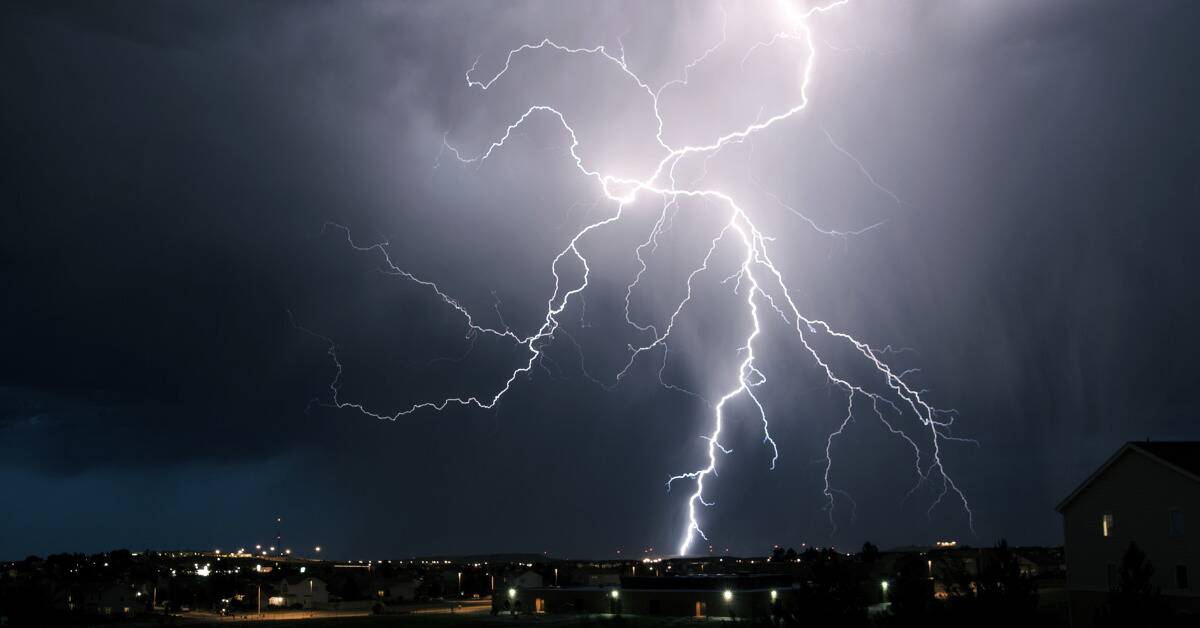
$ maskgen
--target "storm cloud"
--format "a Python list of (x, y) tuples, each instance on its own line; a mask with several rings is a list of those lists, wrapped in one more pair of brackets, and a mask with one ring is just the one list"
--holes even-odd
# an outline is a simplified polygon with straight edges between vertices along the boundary
[[(665, 479), (700, 463), (708, 418), (704, 404), (658, 385), (656, 363), (642, 364), (612, 392), (595, 385), (582, 371), (611, 377), (624, 356), (615, 313), (635, 265), (616, 243), (636, 241), (632, 225), (597, 252), (597, 287), (586, 316), (566, 328), (585, 350), (562, 343), (492, 411), (456, 408), (383, 422), (326, 407), (335, 370), (325, 344), (293, 323), (335, 339), (344, 368), (342, 395), (381, 409), (497, 387), (516, 354), (508, 346), (464, 339), (461, 321), (427, 290), (382, 272), (379, 255), (354, 250), (330, 222), (348, 226), (357, 243), (389, 242), (394, 260), (489, 318), (529, 330), (553, 285), (548, 262), (583, 223), (611, 210), (572, 165), (560, 125), (535, 119), (493, 160), (465, 167), (446, 156), (443, 137), (472, 154), (486, 147), (534, 98), (558, 99), (576, 115), (595, 163), (632, 173), (642, 167), (647, 111), (608, 68), (555, 54), (536, 54), (493, 94), (467, 88), (465, 70), (496, 73), (510, 48), (549, 36), (572, 46), (623, 45), (627, 62), (654, 86), (670, 80), (722, 35), (716, 4), (242, 3), (8, 3), (0, 21), (3, 207), (0, 211), (0, 347), (0, 501), (0, 556), (119, 547), (225, 547), (263, 541), (280, 514), (288, 541), (358, 558), (508, 550), (605, 557), (620, 548), (674, 547), (683, 524), (683, 491), (666, 492)], [(734, 148), (711, 165), (746, 195), (777, 242), (798, 302), (807, 312), (876, 345), (913, 348), (896, 358), (940, 406), (959, 410), (955, 433), (980, 442), (946, 447), (945, 464), (972, 503), (976, 533), (953, 502), (926, 513), (929, 496), (901, 499), (913, 482), (911, 451), (864, 414), (835, 442), (833, 479), (856, 497), (857, 510), (839, 507), (833, 534), (821, 489), (826, 438), (844, 416), (845, 395), (824, 385), (782, 334), (763, 366), (780, 462), (773, 472), (753, 415), (739, 410), (704, 525), (723, 551), (761, 554), (772, 544), (903, 545), (948, 537), (972, 544), (1060, 542), (1055, 503), (1125, 440), (1200, 438), (1191, 394), (1200, 386), (1196, 241), (1200, 235), (1199, 7), (1189, 3), (867, 2), (815, 20), (819, 60), (806, 113)], [(764, 107), (794, 95), (795, 66), (751, 62), (729, 92), (740, 52), (717, 57), (663, 103), (681, 122), (665, 129), (673, 142), (712, 136), (712, 120), (749, 122)], [(705, 388), (738, 338), (719, 338), (720, 309), (693, 325), (667, 373), (678, 382)], [(641, 300), (648, 314), (674, 296), (692, 250), (665, 253), (662, 281)], [(832, 230), (880, 226), (851, 237), (825, 237), (778, 207), (765, 189)], [(749, 29), (763, 4), (730, 9), (735, 35)], [(679, 215), (679, 238), (706, 225), (700, 208)], [(903, 202), (871, 185), (862, 169)]]

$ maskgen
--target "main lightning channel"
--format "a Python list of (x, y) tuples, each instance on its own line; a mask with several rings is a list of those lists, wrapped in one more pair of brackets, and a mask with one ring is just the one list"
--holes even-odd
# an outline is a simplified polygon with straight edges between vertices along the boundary
[[(717, 475), (718, 456), (733, 453), (720, 443), (729, 402), (744, 396), (752, 403), (762, 424), (762, 443), (770, 449), (772, 470), (781, 454), (771, 434), (767, 411), (754, 390), (768, 380), (756, 365), (755, 342), (762, 332), (762, 315), (767, 312), (783, 321), (831, 385), (846, 394), (846, 416), (826, 441), (825, 494), (832, 525), (835, 496), (850, 496), (832, 485), (833, 443), (853, 419), (856, 397), (869, 401), (874, 415), (890, 433), (904, 440), (914, 451), (915, 484), (909, 494), (929, 482), (938, 490), (929, 512), (949, 496), (960, 503), (973, 530), (974, 516), (966, 497), (943, 466), (940, 447), (945, 440), (974, 442), (950, 435), (955, 413), (931, 406), (922, 390), (911, 387), (904, 378), (912, 371), (895, 371), (883, 358), (891, 348), (878, 350), (821, 320), (803, 316), (768, 248), (771, 238), (763, 234), (737, 200), (719, 190), (677, 182), (676, 169), (686, 158), (703, 155), (706, 161), (727, 146), (741, 142), (805, 111), (818, 52), (809, 20), (847, 4), (850, 0), (840, 0), (801, 11), (784, 2), (789, 26), (744, 52), (742, 64), (756, 51), (788, 39), (800, 42), (804, 50), (798, 101), (783, 110), (727, 132), (704, 144), (672, 146), (664, 138), (665, 121), (658, 101), (667, 89), (688, 86), (690, 72), (728, 43), (724, 8), (721, 39), (684, 67), (681, 76), (654, 89), (628, 65), (623, 49), (615, 56), (602, 45), (589, 48), (565, 46), (548, 39), (510, 49), (501, 69), (487, 79), (477, 79), (478, 58), (465, 75), (468, 88), (486, 91), (503, 78), (520, 57), (537, 52), (595, 57), (613, 65), (641, 92), (656, 122), (654, 141), (662, 156), (646, 178), (620, 177), (586, 166), (578, 135), (561, 110), (546, 104), (533, 104), (480, 153), (468, 156), (444, 137), (442, 150), (464, 164), (481, 164), (505, 147), (515, 131), (536, 115), (555, 119), (569, 138), (568, 151), (578, 172), (596, 182), (603, 197), (616, 205), (612, 213), (581, 228), (555, 256), (549, 267), (555, 283), (539, 325), (529, 333), (519, 334), (501, 320), (501, 328), (484, 325), (437, 283), (410, 273), (393, 262), (387, 243), (359, 244), (345, 226), (331, 224), (326, 227), (341, 231), (352, 249), (378, 254), (384, 262), (383, 271), (422, 287), (464, 318), (466, 338), (493, 336), (523, 348), (525, 357), (497, 388), (487, 392), (416, 403), (394, 412), (380, 412), (339, 396), (343, 370), (335, 344), (322, 336), (337, 370), (330, 386), (330, 406), (393, 421), (422, 410), (442, 411), (450, 406), (495, 407), (519, 379), (533, 370), (558, 332), (577, 344), (561, 326), (560, 318), (574, 297), (582, 299), (592, 273), (586, 253), (589, 241), (605, 227), (621, 220), (626, 208), (644, 193), (662, 198), (664, 208), (647, 236), (633, 252), (639, 268), (625, 292), (625, 322), (649, 339), (629, 349), (629, 357), (614, 379), (620, 383), (642, 354), (661, 351), (660, 383), (670, 389), (700, 397), (663, 379), (668, 347), (677, 321), (693, 298), (693, 280), (710, 270), (713, 257), (722, 247), (733, 246), (741, 250), (738, 270), (730, 277), (752, 324), (739, 346), (729, 388), (711, 403), (712, 427), (706, 436), (706, 465), (667, 479), (667, 489), (684, 480), (693, 484), (686, 505), (687, 520), (678, 551), (686, 556), (697, 537), (708, 539), (700, 524), (699, 508), (716, 504), (705, 496), (705, 480)], [(654, 250), (678, 209), (680, 199), (700, 199), (728, 208), (728, 220), (713, 234), (703, 260), (685, 277), (685, 293), (663, 327), (633, 319), (629, 303), (648, 266), (642, 253)], [(839, 342), (874, 370), (890, 396), (841, 376), (813, 345), (818, 337)], [(851, 236), (874, 227), (848, 232), (825, 230), (769, 192), (769, 196), (824, 235)], [(572, 282), (560, 275), (560, 263), (570, 259), (582, 265), (582, 275)], [(828, 134), (829, 143), (855, 161), (870, 183), (902, 204), (894, 193), (876, 182), (857, 159), (836, 145)], [(914, 417), (926, 436), (911, 435), (896, 425), (897, 418)], [(932, 451), (925, 451), (918, 442), (927, 437)]]

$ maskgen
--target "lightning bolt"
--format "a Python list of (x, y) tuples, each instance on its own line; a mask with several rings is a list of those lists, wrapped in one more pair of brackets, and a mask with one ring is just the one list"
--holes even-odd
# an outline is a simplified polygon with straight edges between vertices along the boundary
[[(580, 175), (594, 181), (604, 199), (616, 207), (610, 214), (578, 230), (549, 263), (554, 285), (537, 328), (524, 334), (508, 326), (494, 303), (499, 326), (485, 324), (438, 284), (404, 270), (392, 260), (387, 242), (364, 244), (355, 240), (347, 227), (330, 223), (326, 229), (341, 232), (353, 250), (379, 255), (382, 271), (419, 286), (462, 318), (471, 347), (478, 337), (491, 336), (523, 349), (525, 356), (497, 388), (472, 395), (421, 401), (395, 411), (381, 412), (340, 396), (343, 369), (335, 343), (320, 334), (336, 367), (327, 405), (393, 421), (420, 411), (440, 411), (454, 405), (493, 409), (518, 381), (547, 359), (544, 353), (557, 336), (564, 336), (580, 353), (580, 368), (588, 378), (610, 389), (624, 379), (641, 356), (660, 353), (659, 382), (666, 388), (701, 398), (712, 411), (711, 429), (706, 435), (706, 462), (697, 469), (668, 477), (667, 490), (680, 481), (690, 483), (686, 526), (677, 550), (686, 556), (697, 537), (708, 539), (700, 524), (700, 508), (716, 505), (705, 493), (705, 481), (717, 475), (719, 456), (733, 453), (720, 442), (730, 401), (743, 397), (751, 402), (762, 425), (762, 444), (770, 449), (772, 470), (780, 456), (779, 448), (771, 434), (768, 414), (756, 391), (768, 378), (756, 366), (764, 316), (778, 317), (792, 333), (831, 386), (846, 394), (846, 413), (837, 430), (828, 435), (825, 451), (824, 489), (831, 526), (836, 497), (853, 498), (832, 485), (833, 443), (854, 419), (856, 399), (868, 403), (876, 420), (913, 450), (916, 481), (910, 495), (929, 482), (937, 492), (928, 512), (949, 497), (959, 502), (973, 530), (974, 517), (967, 499), (943, 465), (940, 450), (945, 441), (975, 442), (952, 435), (955, 412), (936, 408), (926, 399), (927, 393), (906, 383), (914, 369), (896, 371), (884, 358), (906, 350), (876, 349), (822, 320), (804, 315), (793, 299), (782, 272), (772, 259), (769, 237), (758, 228), (745, 208), (728, 193), (702, 185), (710, 159), (727, 147), (741, 143), (795, 117), (807, 108), (817, 53), (811, 19), (845, 5), (850, 0), (838, 0), (803, 10), (784, 2), (787, 28), (747, 49), (741, 59), (743, 67), (756, 51), (787, 41), (798, 43), (803, 55), (798, 99), (780, 112), (759, 116), (748, 126), (732, 129), (706, 143), (673, 146), (664, 139), (664, 118), (658, 102), (666, 90), (688, 86), (690, 72), (729, 43), (723, 21), (721, 39), (684, 67), (680, 76), (654, 89), (627, 64), (622, 42), (616, 55), (603, 46), (569, 47), (548, 39), (510, 49), (500, 70), (490, 77), (478, 78), (479, 58), (465, 74), (467, 88), (485, 91), (494, 87), (523, 56), (535, 54), (594, 57), (612, 65), (639, 91), (656, 122), (654, 141), (663, 155), (645, 178), (621, 177), (589, 167), (581, 152), (581, 142), (565, 114), (550, 104), (533, 104), (480, 152), (468, 155), (444, 138), (434, 165), (439, 168), (444, 154), (463, 164), (481, 165), (504, 148), (515, 132), (536, 115), (556, 121), (568, 137), (567, 151)], [(573, 299), (582, 305), (591, 273), (586, 246), (607, 227), (622, 220), (628, 207), (643, 194), (663, 199), (662, 210), (649, 233), (633, 251), (638, 270), (625, 290), (624, 321), (647, 340), (627, 347), (628, 359), (609, 386), (584, 369), (580, 346), (562, 326), (561, 318)], [(737, 271), (724, 279), (747, 314), (751, 325), (736, 353), (727, 388), (714, 402), (664, 379), (672, 332), (692, 300), (694, 281), (712, 270), (714, 255), (727, 249), (738, 251)], [(662, 327), (633, 317), (631, 301), (647, 269), (646, 252), (653, 253), (678, 214), (681, 200), (701, 200), (726, 210), (727, 220), (711, 237), (703, 259), (684, 279), (685, 294)], [(837, 343), (875, 374), (875, 384), (856, 383), (841, 373), (814, 347), (818, 341)], [(851, 237), (878, 225), (850, 232), (825, 229), (768, 191), (767, 196), (825, 236)], [(902, 206), (904, 201), (873, 178), (861, 161), (843, 149), (825, 132), (829, 144), (854, 162), (870, 184)], [(693, 157), (703, 157), (704, 173), (696, 181), (680, 184), (676, 172), (681, 163)], [(566, 261), (583, 267), (574, 280), (559, 273)], [(922, 435), (898, 427), (900, 420), (914, 420)]]

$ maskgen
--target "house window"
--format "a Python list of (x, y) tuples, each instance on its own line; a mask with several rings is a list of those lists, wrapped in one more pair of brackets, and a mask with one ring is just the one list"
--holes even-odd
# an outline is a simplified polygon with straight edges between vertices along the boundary
[(1179, 509), (1173, 509), (1169, 511), (1169, 535), (1172, 537), (1182, 537), (1184, 534), (1184, 526), (1185, 520), (1183, 511)]
[(1107, 566), (1107, 580), (1109, 589), (1116, 589), (1118, 584), (1118, 571), (1116, 563), (1109, 563)]
[(1113, 514), (1109, 512), (1103, 514), (1102, 521), (1102, 534), (1105, 538), (1112, 536), (1114, 524)]
[(1188, 589), (1189, 587), (1188, 574), (1187, 565), (1176, 565), (1176, 588), (1181, 589)]

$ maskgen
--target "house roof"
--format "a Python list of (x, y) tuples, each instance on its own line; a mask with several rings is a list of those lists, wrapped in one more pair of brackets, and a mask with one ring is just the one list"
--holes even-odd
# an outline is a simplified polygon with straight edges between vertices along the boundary
[(1081, 484), (1056, 506), (1057, 512), (1062, 512), (1065, 507), (1097, 479), (1114, 463), (1127, 453), (1134, 452), (1153, 460), (1193, 480), (1200, 482), (1200, 441), (1165, 441), (1153, 442), (1148, 440), (1143, 442), (1127, 442)]
[(1200, 441), (1164, 441), (1156, 442), (1133, 443), (1139, 448), (1179, 469), (1200, 478)]
[(302, 575), (287, 576), (289, 577), (280, 578), (280, 584), (285, 582), (290, 586), (309, 582), (310, 580), (324, 584), (324, 581), (320, 578), (312, 576)]

